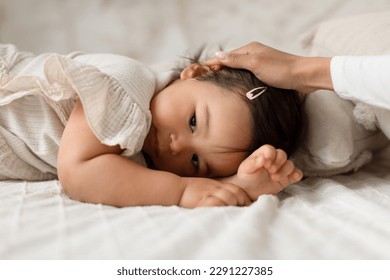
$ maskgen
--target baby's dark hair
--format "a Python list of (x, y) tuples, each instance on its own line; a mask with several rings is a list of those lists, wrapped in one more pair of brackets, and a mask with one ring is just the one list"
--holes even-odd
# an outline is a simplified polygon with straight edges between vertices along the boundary
[[(289, 156), (296, 150), (303, 136), (306, 125), (306, 118), (303, 107), (304, 100), (303, 95), (293, 90), (289, 90), (272, 87), (267, 85), (257, 78), (252, 72), (242, 69), (235, 69), (224, 67), (219, 71), (213, 72), (211, 71), (207, 74), (196, 78), (201, 81), (208, 81), (222, 88), (227, 89), (240, 96), (240, 97), (249, 108), (253, 121), (251, 145), (247, 151), (249, 155), (264, 144), (270, 144), (276, 148), (284, 150)], [(246, 97), (247, 92), (258, 87), (266, 87), (267, 89), (263, 94), (251, 100)], [(200, 54), (191, 59), (191, 63), (198, 63)]]

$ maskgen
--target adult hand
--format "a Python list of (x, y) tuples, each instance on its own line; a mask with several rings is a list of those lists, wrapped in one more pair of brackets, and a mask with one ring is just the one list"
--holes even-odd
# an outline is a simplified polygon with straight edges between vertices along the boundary
[(257, 42), (253, 42), (230, 52), (216, 52), (216, 58), (205, 61), (205, 64), (215, 71), (219, 70), (224, 66), (232, 68), (240, 68), (249, 70), (259, 79), (271, 86), (286, 89), (293, 89), (303, 93), (309, 93), (317, 89), (332, 89), (332, 84), (330, 74), (330, 58), (316, 58), (299, 56), (283, 52), (272, 48)]

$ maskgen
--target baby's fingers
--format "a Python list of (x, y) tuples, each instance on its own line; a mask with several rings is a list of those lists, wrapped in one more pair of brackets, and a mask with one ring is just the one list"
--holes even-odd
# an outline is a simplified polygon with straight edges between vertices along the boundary
[(224, 203), (224, 205), (239, 206), (246, 206), (251, 204), (252, 202), (250, 198), (246, 192), (244, 190), (237, 186), (230, 184), (226, 184), (221, 187), (217, 188), (212, 191), (209, 196), (215, 197), (214, 201), (218, 200)]
[(263, 167), (264, 161), (264, 160), (263, 156), (251, 156), (247, 158), (240, 164), (238, 172), (242, 173), (243, 174), (251, 174), (257, 171), (259, 168)]
[(300, 181), (303, 177), (302, 171), (301, 171), (293, 166), (292, 170), (290, 164), (286, 164), (280, 171), (275, 174), (272, 175), (272, 180), (279, 182), (279, 183), (283, 188), (283, 189), (292, 184)]
[(252, 201), (248, 194), (242, 188), (235, 185), (228, 185), (227, 188), (227, 190), (236, 198), (237, 204), (235, 205), (240, 206), (247, 206), (251, 204), (252, 202)]
[(223, 201), (211, 195), (202, 199), (197, 205), (197, 207), (210, 207), (223, 206), (227, 206), (227, 204)]
[(264, 167), (268, 170), (272, 165), (277, 155), (276, 150), (273, 146), (269, 145), (263, 145), (255, 151), (246, 159), (240, 164), (238, 172), (242, 174), (251, 174), (255, 172)]
[(280, 168), (284, 166), (288, 160), (287, 155), (283, 150), (277, 149), (276, 151), (275, 149), (275, 154), (272, 162), (270, 159), (269, 162), (266, 166), (266, 167), (271, 174), (278, 172)]

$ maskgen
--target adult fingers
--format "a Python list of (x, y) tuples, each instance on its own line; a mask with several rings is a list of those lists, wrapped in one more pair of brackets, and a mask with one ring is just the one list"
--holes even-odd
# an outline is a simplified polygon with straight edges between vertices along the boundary
[(252, 56), (247, 53), (239, 53), (219, 51), (220, 52), (216, 52), (216, 58), (209, 60), (205, 61), (204, 64), (208, 66), (214, 71), (219, 71), (223, 65), (232, 68), (241, 68), (249, 70), (252, 70), (255, 64), (255, 57)]
[(215, 71), (220, 70), (221, 66), (225, 66), (233, 68), (241, 68), (246, 69), (252, 71), (259, 67), (259, 53), (270, 48), (258, 42), (252, 42), (232, 51), (228, 52), (223, 51), (219, 51), (215, 53), (215, 58), (205, 61), (205, 64)]

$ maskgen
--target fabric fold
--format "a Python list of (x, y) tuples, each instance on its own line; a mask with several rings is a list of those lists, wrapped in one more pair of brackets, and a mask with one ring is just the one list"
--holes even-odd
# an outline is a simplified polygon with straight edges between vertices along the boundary
[[(25, 96), (38, 94), (45, 98), (48, 103), (58, 115), (65, 126), (74, 102), (67, 106), (68, 101), (80, 98), (84, 108), (90, 126), (94, 133), (101, 142), (109, 146), (117, 145), (126, 150), (126, 155), (132, 155), (140, 151), (150, 125), (151, 119), (149, 108), (149, 103), (154, 93), (155, 79), (154, 74), (146, 67), (128, 58), (121, 57), (116, 60), (124, 60), (128, 67), (127, 70), (120, 64), (121, 70), (130, 74), (128, 78), (131, 82), (125, 81), (118, 81), (114, 78), (100, 71), (97, 67), (73, 60), (53, 53), (47, 60), (44, 67), (45, 80), (32, 76), (19, 76), (12, 78), (3, 74), (1, 80), (0, 106), (4, 106), (15, 100)], [(134, 96), (139, 95), (142, 102), (142, 106), (134, 101)], [(99, 55), (99, 59), (104, 61), (104, 55)], [(120, 83), (125, 83), (126, 89)], [(119, 74), (124, 78), (125, 74)]]
[[(0, 78), (0, 106), (4, 109), (0, 113), (0, 125), (4, 131), (10, 132), (17, 141), (12, 140), (0, 135), (7, 144), (7, 151), (12, 153), (15, 157), (14, 162), (20, 162), (19, 167), (29, 162), (32, 157), (40, 158), (42, 162), (54, 168), (50, 172), (55, 172), (57, 155), (62, 132), (67, 122), (75, 103), (78, 99), (82, 102), (86, 117), (91, 129), (101, 143), (111, 146), (119, 145), (123, 150), (122, 155), (132, 159), (141, 164), (146, 164), (141, 154), (143, 143), (151, 124), (150, 101), (155, 93), (167, 85), (175, 75), (170, 69), (159, 72), (127, 57), (109, 54), (77, 54), (65, 56), (56, 54), (44, 54), (34, 57), (30, 55), (28, 60), (20, 64), (17, 70), (10, 71), (18, 62), (15, 48), (0, 46), (2, 52)], [(29, 170), (14, 171), (22, 176), (12, 175), (11, 179), (19, 178), (28, 179)], [(35, 104), (23, 113), (25, 104)], [(32, 168), (37, 168), (42, 172), (48, 172), (35, 164)], [(50, 124), (50, 127), (42, 128), (42, 124)], [(22, 146), (24, 151), (14, 152)], [(34, 176), (39, 179), (46, 176)], [(5, 166), (11, 170), (15, 168)]]

